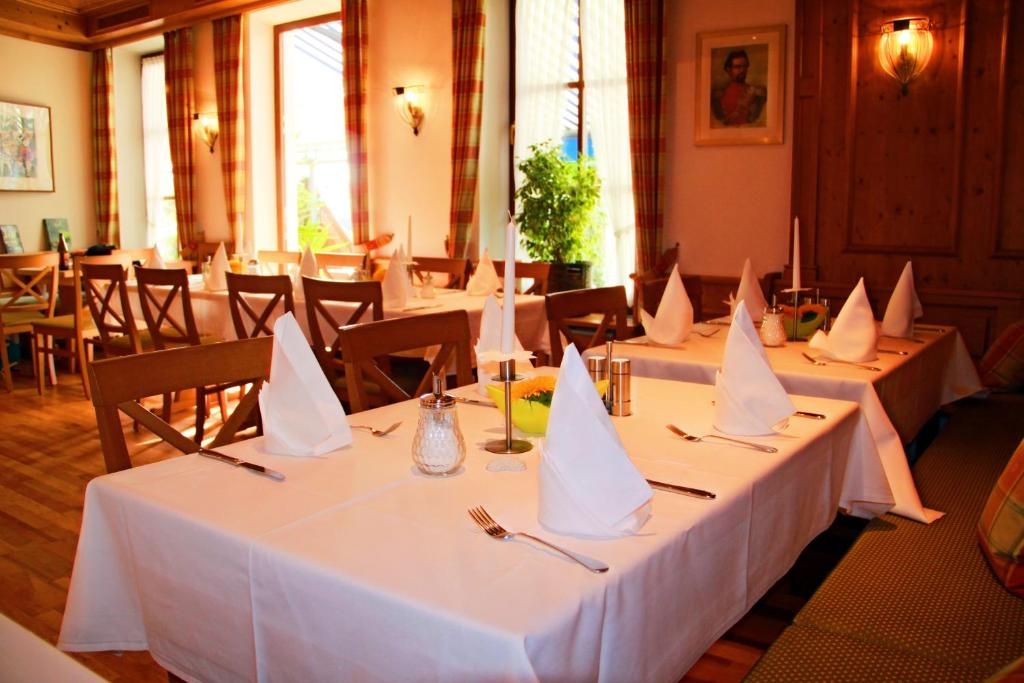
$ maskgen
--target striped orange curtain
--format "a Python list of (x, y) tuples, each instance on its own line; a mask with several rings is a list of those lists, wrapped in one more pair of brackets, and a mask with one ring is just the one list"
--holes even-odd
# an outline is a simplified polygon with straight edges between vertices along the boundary
[(117, 172), (114, 115), (112, 50), (108, 48), (92, 51), (92, 102), (92, 126), (94, 149), (93, 157), (97, 240), (103, 244), (120, 244), (119, 225)]
[(236, 248), (241, 249), (245, 241), (244, 229), (245, 189), (246, 181), (243, 103), (241, 96), (243, 35), (242, 16), (235, 15), (213, 21), (214, 60), (221, 160), (227, 218)]
[(192, 122), (194, 107), (193, 62), (194, 58), (193, 35), (191, 28), (184, 28), (164, 34), (165, 54), (165, 80), (169, 138), (174, 184), (177, 225), (180, 246), (187, 255), (193, 256), (200, 240), (195, 231), (193, 201), (193, 133)]
[(477, 191), (483, 84), (485, 14), (482, 0), (452, 0), (453, 62), (453, 98), (452, 173), (449, 244), (449, 256), (466, 258), (471, 238)]
[(636, 222), (636, 271), (640, 274), (653, 268), (660, 252), (663, 227), (663, 191), (665, 168), (665, 94), (667, 66), (665, 56), (665, 11), (664, 0), (625, 0), (626, 53), (630, 143)]
[(369, 229), (368, 171), (367, 154), (367, 60), (368, 44), (367, 21), (367, 0), (341, 0), (345, 123), (350, 179), (350, 195), (354, 244), (370, 240)]

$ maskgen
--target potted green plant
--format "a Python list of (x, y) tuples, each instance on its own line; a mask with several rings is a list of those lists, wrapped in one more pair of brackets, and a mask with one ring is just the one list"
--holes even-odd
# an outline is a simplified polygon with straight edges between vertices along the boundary
[(531, 155), (519, 163), (518, 168), (524, 179), (514, 194), (519, 208), (516, 219), (524, 247), (532, 260), (552, 262), (549, 292), (588, 287), (592, 261), (597, 256), (602, 215), (599, 210), (600, 182), (592, 161), (583, 154), (578, 162), (564, 157), (551, 141), (529, 146)]

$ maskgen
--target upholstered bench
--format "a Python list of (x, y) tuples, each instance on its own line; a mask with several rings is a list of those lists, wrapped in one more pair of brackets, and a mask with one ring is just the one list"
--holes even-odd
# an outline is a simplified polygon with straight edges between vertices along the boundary
[(1002, 395), (960, 404), (948, 427), (922, 455), (913, 472), (924, 504), (947, 513), (930, 526), (889, 515), (873, 520), (837, 567), (748, 675), (747, 681), (981, 681), (1024, 654), (1024, 600), (1010, 593), (994, 576), (979, 547), (977, 533), (978, 519), (995, 483), (1024, 434), (1024, 395)]

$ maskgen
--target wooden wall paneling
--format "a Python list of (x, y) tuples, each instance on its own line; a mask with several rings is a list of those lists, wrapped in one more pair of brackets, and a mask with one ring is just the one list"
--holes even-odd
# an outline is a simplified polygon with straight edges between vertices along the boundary
[(993, 217), (996, 223), (991, 229), (995, 236), (993, 258), (1024, 259), (1024, 191), (1024, 130), (1024, 6), (1017, 0), (1004, 0), (1000, 68), (998, 113), (999, 117), (999, 137), (1006, 142), (998, 148), (997, 177), (993, 194)]
[[(821, 41), (797, 40), (794, 53), (795, 79), (793, 138), (799, 140), (796, 144), (807, 153), (793, 156), (793, 181), (791, 185), (791, 214), (800, 218), (803, 228), (800, 235), (801, 250), (801, 276), (806, 279), (816, 279), (818, 275), (816, 255), (816, 230), (817, 214), (815, 201), (817, 193), (818, 165), (815, 161), (818, 154), (819, 119), (822, 49)], [(805, 0), (798, 0), (796, 6), (796, 36), (806, 32), (822, 35), (824, 15), (819, 4)], [(790, 261), (784, 274), (791, 281), (793, 252), (790, 244)]]

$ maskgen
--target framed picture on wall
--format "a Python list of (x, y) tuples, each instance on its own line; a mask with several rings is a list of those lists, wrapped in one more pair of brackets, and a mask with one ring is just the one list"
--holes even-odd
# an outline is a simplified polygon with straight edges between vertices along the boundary
[(782, 144), (785, 89), (785, 49), (786, 25), (697, 33), (697, 57), (695, 143), (701, 145)]
[(0, 101), (0, 190), (54, 192), (54, 182), (52, 160), (52, 142), (50, 108), (45, 106), (38, 106), (4, 101)]

